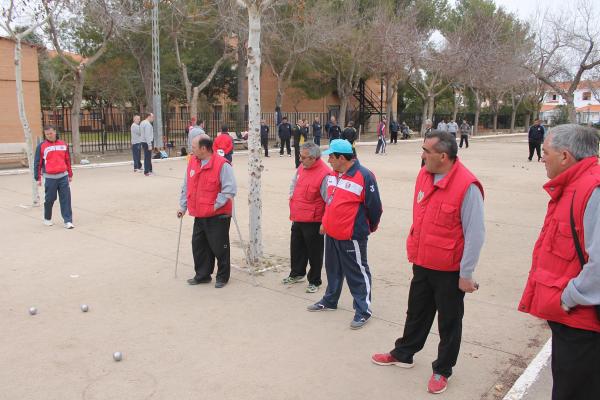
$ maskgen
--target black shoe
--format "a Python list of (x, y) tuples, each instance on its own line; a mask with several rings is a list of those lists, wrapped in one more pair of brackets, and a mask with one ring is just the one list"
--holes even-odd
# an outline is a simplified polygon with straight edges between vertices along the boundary
[(187, 282), (190, 285), (195, 285), (209, 283), (212, 281), (212, 278), (210, 277), (199, 280), (197, 280), (194, 278), (188, 279)]
[(216, 288), (224, 288), (222, 287), (226, 286), (227, 282), (217, 281), (216, 280), (215, 287)]

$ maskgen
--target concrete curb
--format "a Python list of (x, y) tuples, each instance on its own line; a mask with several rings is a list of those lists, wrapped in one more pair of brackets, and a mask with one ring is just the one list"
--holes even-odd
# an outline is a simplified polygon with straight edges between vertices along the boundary
[(523, 399), (531, 385), (537, 380), (539, 375), (543, 368), (545, 368), (549, 361), (551, 356), (551, 344), (552, 340), (551, 337), (517, 380), (509, 391), (502, 400), (518, 400)]

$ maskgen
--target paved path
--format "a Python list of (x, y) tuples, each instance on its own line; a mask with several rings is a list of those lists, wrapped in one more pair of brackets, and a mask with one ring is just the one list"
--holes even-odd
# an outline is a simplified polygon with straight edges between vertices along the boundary
[[(181, 159), (156, 164), (153, 178), (133, 173), (130, 165), (96, 169), (77, 169), (72, 188), (76, 229), (68, 232), (58, 224), (60, 215), (55, 204), (55, 227), (42, 226), (42, 209), (25, 207), (30, 198), (27, 175), (0, 176), (0, 216), (3, 233), (0, 248), (0, 318), (3, 327), (0, 345), (0, 399), (354, 399), (427, 399), (426, 386), (439, 339), (435, 327), (413, 370), (375, 366), (368, 361), (373, 352), (388, 351), (402, 331), (411, 271), (403, 248), (410, 222), (412, 192), (420, 161), (419, 140), (388, 147), (388, 156), (375, 156), (373, 147), (361, 146), (358, 150), (361, 161), (377, 175), (385, 209), (380, 228), (369, 240), (369, 262), (373, 275), (373, 319), (363, 330), (351, 331), (348, 326), (353, 314), (351, 297), (345, 287), (338, 312), (309, 314), (304, 307), (319, 299), (322, 292), (306, 295), (303, 285), (281, 286), (289, 264), (288, 185), (293, 173), (293, 158), (266, 158), (263, 185), (265, 251), (272, 266), (280, 266), (257, 277), (258, 287), (242, 270), (234, 270), (230, 284), (220, 291), (211, 286), (189, 287), (184, 281), (192, 273), (191, 218), (184, 219), (178, 280), (173, 278), (178, 222), (175, 216), (179, 189), (185, 166)], [(467, 296), (461, 353), (449, 389), (440, 399), (501, 399), (550, 335), (543, 322), (515, 311), (529, 268), (531, 250), (543, 219), (547, 197), (540, 187), (546, 180), (542, 163), (526, 163), (527, 144), (524, 137), (474, 139), (470, 148), (459, 153), (462, 159), (480, 178), (486, 190), (487, 239), (476, 274), (481, 286), (479, 293)], [(236, 210), (243, 235), (247, 239), (247, 184), (245, 155), (233, 158), (240, 189)], [(235, 265), (243, 265), (238, 235), (232, 228), (232, 255)], [(123, 351), (124, 359), (119, 364), (111, 360), (113, 351)], [(35, 305), (40, 312), (32, 318), (26, 310)], [(78, 309), (81, 303), (89, 304), (90, 311), (84, 314)]]

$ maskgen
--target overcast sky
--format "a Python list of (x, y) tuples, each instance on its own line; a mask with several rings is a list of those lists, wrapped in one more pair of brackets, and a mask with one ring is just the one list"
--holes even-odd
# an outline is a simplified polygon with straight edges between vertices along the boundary
[(557, 9), (562, 3), (574, 1), (576, 0), (495, 0), (496, 4), (517, 15), (521, 20), (528, 21), (535, 13), (539, 6), (542, 10), (547, 9)]

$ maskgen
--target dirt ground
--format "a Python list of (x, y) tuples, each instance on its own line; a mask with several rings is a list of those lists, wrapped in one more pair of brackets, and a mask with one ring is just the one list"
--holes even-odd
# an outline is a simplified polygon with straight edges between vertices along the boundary
[[(426, 387), (439, 340), (435, 324), (425, 348), (416, 356), (413, 370), (376, 366), (369, 361), (371, 353), (389, 351), (403, 328), (411, 271), (405, 255), (405, 239), (410, 225), (413, 185), (420, 163), (419, 140), (388, 146), (388, 156), (375, 156), (372, 145), (357, 148), (362, 163), (376, 174), (382, 196), (384, 211), (379, 230), (370, 237), (368, 258), (373, 277), (373, 319), (360, 331), (348, 329), (353, 315), (351, 296), (345, 286), (337, 312), (307, 313), (305, 307), (321, 298), (324, 287), (316, 294), (305, 294), (305, 283), (286, 288), (280, 283), (289, 269), (288, 184), (294, 172), (293, 158), (273, 156), (264, 160), (263, 188), (263, 230), (265, 251), (275, 268), (257, 277), (258, 286), (242, 269), (233, 269), (230, 285), (217, 291), (212, 285), (188, 286), (185, 281), (192, 276), (191, 234), (193, 219), (184, 219), (178, 279), (173, 276), (178, 227), (175, 215), (185, 164), (181, 159), (155, 163), (153, 178), (133, 173), (131, 165), (76, 170), (72, 186), (75, 230), (62, 229), (58, 204), (54, 207), (54, 227), (42, 225), (42, 208), (27, 208), (30, 199), (28, 175), (0, 176), (0, 215), (3, 233), (0, 248), (0, 320), (2, 324), (0, 347), (0, 399), (314, 399), (427, 399)], [(541, 188), (546, 179), (542, 163), (528, 163), (526, 136), (509, 137), (473, 140), (470, 148), (459, 152), (462, 160), (480, 179), (485, 189), (486, 241), (475, 275), (482, 289), (467, 296), (461, 353), (447, 392), (438, 397), (449, 399), (500, 399), (550, 335), (543, 322), (515, 311), (529, 270), (531, 249), (541, 226), (548, 198)], [(248, 231), (246, 155), (233, 157), (239, 189), (236, 211), (244, 240)], [(231, 230), (233, 264), (243, 266), (242, 251), (233, 223)], [(115, 350), (124, 353), (120, 364), (111, 359)], [(39, 314), (30, 317), (28, 308), (36, 306)], [(89, 313), (80, 312), (82, 302), (90, 306)]]

